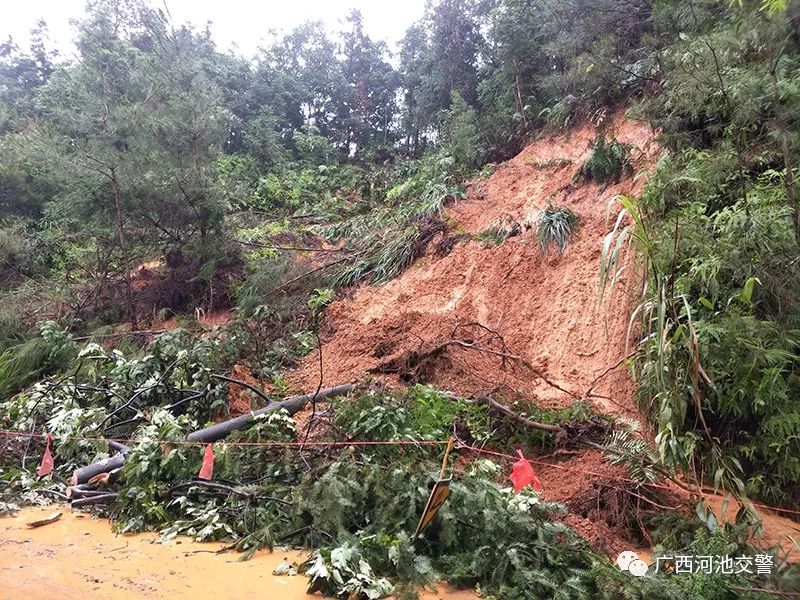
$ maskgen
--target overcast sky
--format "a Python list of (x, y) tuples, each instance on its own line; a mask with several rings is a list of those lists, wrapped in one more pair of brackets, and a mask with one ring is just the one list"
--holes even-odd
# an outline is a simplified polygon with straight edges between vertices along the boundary
[[(309, 19), (322, 19), (333, 30), (338, 29), (338, 20), (345, 16), (351, 8), (360, 9), (364, 17), (365, 29), (371, 37), (387, 41), (391, 47), (401, 38), (407, 27), (423, 15), (425, 0), (185, 0), (165, 0), (175, 23), (190, 21), (200, 26), (211, 20), (214, 39), (222, 50), (238, 48), (238, 52), (248, 57), (254, 56), (268, 29), (289, 29)], [(55, 46), (64, 54), (71, 55), (70, 41), (73, 37), (69, 19), (84, 15), (85, 0), (0, 0), (0, 41), (4, 41), (10, 34), (21, 47), (26, 45), (31, 27), (37, 19), (44, 18)], [(154, 5), (163, 7), (163, 0), (149, 0)]]

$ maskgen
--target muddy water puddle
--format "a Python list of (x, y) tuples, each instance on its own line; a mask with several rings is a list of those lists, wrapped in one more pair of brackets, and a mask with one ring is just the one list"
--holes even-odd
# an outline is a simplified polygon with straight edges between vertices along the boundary
[[(157, 534), (116, 535), (108, 521), (70, 510), (67, 506), (26, 508), (13, 516), (0, 518), (0, 600), (52, 598), (67, 599), (172, 599), (176, 598), (209, 599), (318, 599), (322, 596), (306, 594), (308, 579), (302, 576), (273, 576), (272, 571), (284, 559), (300, 562), (309, 552), (293, 551), (258, 552), (251, 561), (240, 561), (237, 553), (216, 554), (222, 543), (195, 543), (188, 539), (173, 540), (167, 543), (157, 543)], [(454, 591), (443, 585), (439, 590), (420, 595), (427, 600), (473, 600), (477, 597), (472, 592)], [(57, 511), (64, 513), (59, 521), (34, 529), (28, 528), (27, 523), (46, 517)]]

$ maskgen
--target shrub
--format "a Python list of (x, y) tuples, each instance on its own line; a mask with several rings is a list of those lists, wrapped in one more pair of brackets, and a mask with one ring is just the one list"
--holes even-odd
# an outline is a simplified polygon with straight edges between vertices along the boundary
[(567, 127), (573, 122), (573, 115), (577, 102), (575, 96), (569, 94), (551, 107), (543, 108), (538, 115), (538, 117), (544, 119), (548, 127), (556, 129), (562, 129)]
[(259, 182), (258, 166), (254, 158), (248, 155), (231, 155), (225, 154), (217, 158), (216, 165), (216, 190), (228, 205), (234, 207), (247, 207), (252, 199), (256, 186)]
[(572, 211), (565, 207), (555, 207), (550, 203), (546, 208), (541, 211), (538, 224), (538, 231), (541, 247), (546, 253), (553, 243), (562, 254), (579, 227), (579, 217)]
[(20, 274), (32, 274), (34, 267), (34, 259), (36, 255), (33, 241), (27, 233), (23, 221), (10, 221), (0, 225), (0, 285), (17, 280)]
[(602, 134), (595, 140), (590, 153), (579, 172), (580, 176), (586, 180), (590, 179), (600, 183), (615, 182), (619, 181), (623, 174), (630, 177), (633, 173), (633, 167), (629, 158), (632, 145), (619, 142), (615, 139), (607, 142)]
[(27, 336), (27, 329), (17, 314), (12, 311), (5, 309), (0, 309), (0, 354), (10, 347), (24, 341)]
[(487, 228), (481, 231), (473, 237), (475, 240), (494, 245), (498, 245), (511, 237), (517, 236), (521, 234), (523, 229), (523, 225), (508, 215), (505, 215), (494, 222)]
[(334, 277), (332, 285), (336, 287), (350, 286), (366, 280), (376, 283), (383, 283), (399, 275), (419, 257), (436, 234), (446, 230), (446, 225), (439, 217), (449, 199), (463, 196), (463, 190), (456, 185), (452, 172), (454, 161), (452, 157), (434, 153), (419, 160), (405, 164), (402, 169), (404, 178), (387, 190), (384, 205), (365, 214), (360, 214), (319, 230), (330, 242), (346, 238), (346, 246), (354, 250), (353, 258), (342, 267)]
[(483, 151), (481, 147), (481, 138), (479, 130), (477, 112), (462, 97), (458, 92), (453, 92), (450, 109), (444, 113), (444, 146), (449, 154), (453, 156), (456, 168), (462, 173), (467, 174), (482, 163)]
[(434, 218), (426, 218), (420, 221), (407, 221), (405, 226), (400, 230), (392, 228), (367, 234), (362, 242), (365, 247), (374, 249), (371, 253), (345, 266), (334, 278), (333, 283), (334, 287), (345, 287), (354, 285), (363, 280), (378, 284), (387, 282), (399, 275), (421, 255), (433, 237), (447, 228), (444, 222)]

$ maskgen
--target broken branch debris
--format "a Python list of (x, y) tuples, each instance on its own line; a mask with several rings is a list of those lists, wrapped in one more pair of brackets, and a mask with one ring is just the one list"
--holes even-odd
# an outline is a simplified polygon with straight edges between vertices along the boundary
[[(189, 442), (209, 443), (219, 440), (236, 431), (248, 428), (254, 424), (256, 417), (284, 409), (291, 415), (301, 410), (309, 401), (349, 394), (355, 387), (353, 384), (343, 384), (321, 390), (315, 394), (309, 394), (294, 396), (279, 402), (273, 402), (260, 409), (208, 427), (191, 433), (186, 438)], [(108, 458), (75, 470), (69, 482), (70, 488), (70, 495), (74, 494), (84, 500), (103, 498), (109, 494), (94, 495), (77, 486), (85, 484), (95, 477), (122, 468), (125, 462), (125, 456), (130, 450), (129, 446), (111, 440), (108, 445), (119, 451), (114, 455)], [(95, 502), (84, 502), (77, 504), (78, 499), (71, 504), (80, 506), (97, 503)]]

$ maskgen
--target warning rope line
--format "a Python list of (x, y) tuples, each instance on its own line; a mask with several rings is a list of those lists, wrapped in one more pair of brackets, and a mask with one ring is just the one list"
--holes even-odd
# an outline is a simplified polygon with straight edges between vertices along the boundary
[[(364, 446), (396, 446), (400, 445), (419, 446), (443, 446), (448, 444), (450, 440), (409, 440), (387, 441), (319, 441), (295, 442), (265, 441), (258, 442), (238, 441), (233, 442), (218, 440), (218, 442), (229, 446), (262, 447), (295, 447), (299, 448), (312, 446), (333, 447)], [(71, 436), (52, 434), (52, 440), (113, 442), (124, 443), (130, 443), (135, 441), (123, 438), (82, 436)], [(151, 440), (152, 442), (164, 445), (206, 446), (208, 442), (184, 440)], [(46, 438), (48, 434), (44, 433), (21, 432), (4, 430), (0, 430), (0, 435), (6, 435), (12, 437)]]
[[(318, 441), (296, 442), (265, 441), (259, 442), (235, 441), (236, 442), (219, 441), (227, 446), (292, 448), (315, 447), (397, 446), (413, 446), (420, 447), (447, 446), (452, 440), (442, 440), (344, 441)], [(641, 482), (631, 478), (532, 459), (526, 457), (527, 461), (538, 466), (596, 477), (600, 479), (666, 490), (675, 491), (674, 487), (653, 482)], [(463, 450), (479, 454), (515, 461), (519, 460), (519, 456), (469, 445), (462, 442), (453, 447), (457, 450)], [(57, 440), (132, 443), (130, 439), (93, 436), (69, 436), (52, 434), (50, 439)], [(0, 436), (46, 439), (49, 434), (42, 433), (0, 430)], [(800, 511), (750, 501), (753, 506), (774, 512), (800, 516)], [(207, 442), (183, 440), (151, 440), (162, 445), (206, 446)], [(695, 489), (695, 494), (708, 498), (718, 498), (719, 496)]]

